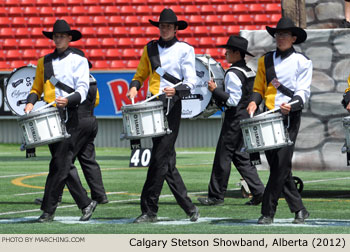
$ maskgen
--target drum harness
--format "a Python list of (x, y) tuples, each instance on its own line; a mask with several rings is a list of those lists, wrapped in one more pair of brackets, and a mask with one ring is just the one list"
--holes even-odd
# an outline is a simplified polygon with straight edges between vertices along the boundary
[[(273, 59), (273, 52), (268, 52), (265, 56), (264, 60), (266, 72), (266, 79), (267, 85), (269, 85), (270, 81), (272, 85), (279, 91), (283, 94), (291, 98), (292, 99), (294, 95), (294, 91), (293, 91), (286, 87), (281, 83), (278, 82), (277, 77), (274, 66)], [(290, 124), (290, 117), (289, 113), (287, 117), (286, 136), (288, 140), (289, 138), (289, 134), (287, 129), (289, 128)], [(264, 110), (267, 110), (266, 106), (264, 106)]]
[[(55, 77), (54, 71), (52, 63), (53, 57), (54, 59), (53, 53), (49, 54), (44, 57), (44, 83), (48, 80), (57, 88), (62, 90), (69, 94), (73, 93), (76, 91), (74, 89), (63, 83), (57, 79)], [(65, 106), (65, 108), (57, 108), (59, 112), (61, 118), (61, 122), (64, 135), (68, 138), (70, 136), (66, 130), (66, 129), (65, 125), (68, 120), (69, 116), (68, 115), (68, 110)], [(84, 53), (78, 49), (70, 47), (69, 48), (66, 52), (70, 53), (74, 53), (84, 57)], [(90, 77), (90, 85), (95, 84), (96, 84), (96, 80), (92, 83)], [(91, 66), (89, 61), (89, 67)]]
[[(152, 71), (154, 71), (163, 78), (167, 81), (174, 85), (182, 81), (170, 74), (165, 71), (161, 66), (160, 58), (158, 48), (158, 42), (157, 40), (153, 40), (147, 44), (147, 50), (152, 69)], [(165, 118), (165, 127), (168, 133), (169, 126), (168, 128), (168, 125), (167, 116), (170, 112), (171, 108), (170, 104), (172, 97), (166, 97), (167, 101), (167, 110)], [(180, 85), (176, 91), (181, 92), (185, 94), (190, 91), (187, 85)]]

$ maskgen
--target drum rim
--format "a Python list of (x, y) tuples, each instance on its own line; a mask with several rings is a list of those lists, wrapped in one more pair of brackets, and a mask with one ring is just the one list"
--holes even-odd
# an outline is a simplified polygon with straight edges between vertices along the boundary
[(240, 124), (245, 124), (253, 122), (264, 121), (269, 120), (275, 118), (280, 118), (282, 121), (283, 117), (282, 119), (282, 114), (278, 113), (274, 113), (272, 114), (268, 114), (263, 116), (259, 116), (258, 118), (258, 116), (251, 118), (242, 119), (240, 122)]
[(135, 139), (148, 138), (152, 138), (162, 136), (166, 134), (166, 129), (165, 131), (156, 133), (154, 134), (141, 135), (133, 136), (128, 136), (125, 132), (124, 137), (124, 139), (133, 139), (131, 140)]
[(36, 142), (35, 143), (25, 144), (25, 148), (27, 149), (36, 147), (49, 144), (58, 142), (65, 139), (66, 137), (63, 135), (59, 135), (61, 136), (57, 136), (48, 140)]
[(21, 116), (17, 119), (19, 123), (20, 122), (29, 119), (33, 117), (39, 116), (41, 115), (45, 115), (49, 113), (55, 112), (55, 114), (58, 114), (58, 109), (55, 107), (50, 107), (43, 109), (39, 111), (34, 111), (27, 114)]
[(123, 105), (121, 108), (122, 111), (131, 109), (142, 108), (156, 107), (161, 106), (163, 107), (163, 102), (161, 101), (152, 101), (150, 102), (143, 103), (129, 104)]
[[(5, 82), (4, 80), (4, 99), (7, 106), (8, 106), (12, 113), (13, 113), (18, 116), (24, 116), (22, 115), (17, 113), (12, 107), (9, 103), (8, 101), (7, 94), (7, 87), (9, 83), (9, 81), (15, 73), (24, 68), (34, 68), (35, 72), (37, 67), (35, 65), (29, 64), (28, 65), (13, 69), (13, 70), (10, 74), (8, 78), (7, 77)], [(35, 73), (34, 76), (35, 78)]]
[(288, 142), (283, 142), (285, 143), (280, 143), (275, 145), (265, 146), (260, 147), (252, 148), (245, 147), (245, 151), (248, 153), (253, 153), (263, 151), (275, 149), (282, 148), (288, 146)]

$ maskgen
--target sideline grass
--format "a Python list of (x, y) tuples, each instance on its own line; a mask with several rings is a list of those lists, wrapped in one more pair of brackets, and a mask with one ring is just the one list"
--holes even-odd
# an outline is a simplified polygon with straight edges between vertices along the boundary
[[(42, 224), (33, 222), (41, 213), (38, 206), (33, 203), (35, 197), (42, 197), (50, 155), (47, 147), (37, 148), (37, 158), (26, 159), (24, 153), (19, 151), (18, 145), (0, 145), (0, 233), (15, 234), (32, 234), (53, 233), (57, 234), (74, 233), (86, 234), (93, 233), (97, 234), (102, 233), (111, 234), (124, 233), (128, 234), (139, 233), (153, 233), (174, 234), (178, 233), (221, 234), (227, 233), (238, 234), (261, 233), (292, 233), (296, 234), (307, 233), (350, 233), (350, 176), (349, 172), (325, 171), (295, 171), (293, 175), (300, 177), (304, 182), (303, 200), (311, 215), (307, 225), (293, 225), (289, 224), (294, 216), (290, 212), (284, 199), (280, 199), (276, 216), (276, 224), (271, 226), (260, 226), (255, 224), (257, 219), (260, 215), (260, 207), (245, 206), (246, 199), (242, 198), (238, 185), (240, 177), (237, 171), (233, 168), (231, 173), (229, 187), (224, 206), (206, 207), (198, 205), (197, 197), (206, 195), (214, 153), (214, 148), (177, 149), (177, 166), (184, 180), (191, 198), (201, 211), (201, 221), (197, 223), (190, 223), (182, 210), (177, 204), (165, 182), (161, 195), (158, 216), (163, 221), (156, 224), (132, 224), (133, 219), (140, 214), (139, 197), (147, 173), (147, 168), (129, 168), (130, 149), (116, 148), (97, 148), (97, 158), (101, 167), (105, 186), (110, 203), (105, 205), (99, 205), (94, 213), (91, 221), (86, 223), (80, 223), (76, 221), (81, 215), (80, 211), (75, 205), (70, 194), (66, 190), (63, 197), (63, 202), (56, 212), (55, 222)], [(269, 171), (259, 171), (262, 181), (266, 183)], [(81, 172), (80, 173), (83, 185), (88, 188)]]

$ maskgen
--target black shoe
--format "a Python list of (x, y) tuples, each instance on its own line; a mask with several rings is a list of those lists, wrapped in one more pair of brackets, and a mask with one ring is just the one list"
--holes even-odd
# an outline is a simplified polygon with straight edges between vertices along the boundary
[(273, 217), (267, 216), (261, 216), (258, 220), (258, 222), (256, 223), (261, 224), (268, 225), (273, 223)]
[(44, 213), (37, 219), (37, 222), (43, 223), (45, 222), (49, 222), (53, 221), (54, 217), (54, 213), (51, 214), (46, 212), (42, 212)]
[(94, 200), (99, 204), (106, 204), (110, 201), (108, 200), (106, 195), (103, 196), (103, 197), (96, 199), (92, 199)]
[(151, 216), (146, 214), (142, 214), (136, 218), (133, 223), (140, 223), (155, 222), (157, 221), (157, 216)]
[(262, 202), (263, 196), (264, 195), (256, 195), (258, 196), (253, 196), (249, 201), (244, 204), (246, 205), (258, 205)]
[(305, 219), (307, 219), (308, 218), (310, 214), (309, 213), (306, 209), (303, 209), (295, 213), (295, 218), (292, 223), (295, 224), (303, 224), (305, 223)]
[(83, 216), (80, 219), (80, 221), (88, 221), (91, 217), (97, 205), (97, 202), (96, 201), (92, 201), (88, 206), (82, 209)]
[(190, 213), (189, 218), (190, 216), (190, 221), (195, 222), (197, 221), (200, 216), (199, 208), (195, 206), (195, 207), (194, 211)]
[(345, 19), (343, 19), (340, 24), (339, 27), (340, 28), (350, 28), (350, 22)]
[(209, 206), (216, 205), (224, 205), (224, 200), (213, 198), (197, 198), (198, 201), (203, 205)]

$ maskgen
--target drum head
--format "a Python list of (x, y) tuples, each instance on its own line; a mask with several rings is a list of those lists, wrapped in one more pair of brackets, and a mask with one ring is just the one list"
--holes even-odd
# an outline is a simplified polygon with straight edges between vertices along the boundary
[[(31, 65), (29, 65), (17, 69), (13, 71), (5, 83), (5, 99), (6, 103), (12, 112), (17, 115), (24, 115), (24, 109), (26, 104), (26, 100), (32, 87), (33, 83), (35, 77), (36, 67)], [(35, 104), (34, 109), (36, 109), (46, 104), (44, 101), (39, 101)]]
[(210, 65), (211, 75), (218, 85), (223, 85), (224, 71), (219, 63), (210, 57), (208, 58), (204, 55), (196, 55), (195, 66), (196, 70), (197, 80), (194, 90), (191, 90), (191, 95), (182, 99), (182, 118), (192, 118), (197, 116), (203, 112), (208, 106), (212, 98), (212, 94), (208, 89), (209, 74), (208, 65), (208, 61)]

